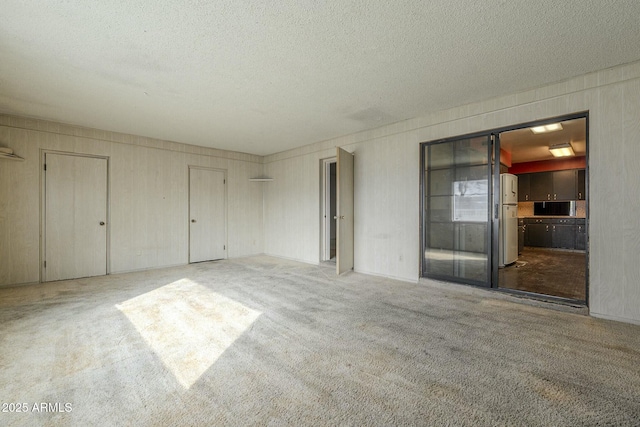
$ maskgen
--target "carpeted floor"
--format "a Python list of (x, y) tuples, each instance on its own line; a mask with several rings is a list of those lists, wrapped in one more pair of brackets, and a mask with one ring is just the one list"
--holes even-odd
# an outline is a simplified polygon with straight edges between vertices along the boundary
[(0, 425), (94, 425), (177, 426), (200, 425), (478, 425), (482, 426), (519, 425), (638, 425), (640, 418), (640, 327), (582, 316), (563, 308), (551, 309), (503, 295), (463, 286), (432, 282), (412, 284), (352, 273), (336, 279), (330, 266), (314, 266), (266, 257), (253, 257), (152, 271), (68, 281), (0, 290), (0, 394), (3, 407), (0, 413)]

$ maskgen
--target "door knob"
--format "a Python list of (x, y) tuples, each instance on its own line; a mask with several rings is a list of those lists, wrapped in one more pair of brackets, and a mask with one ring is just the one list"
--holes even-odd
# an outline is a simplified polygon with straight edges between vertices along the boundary
[(338, 216), (334, 216), (333, 219), (338, 219)]
[(191, 220), (192, 223), (196, 223), (196, 220), (194, 219)]
[(104, 221), (100, 221), (99, 225), (102, 226), (106, 225), (105, 224), (105, 222)]

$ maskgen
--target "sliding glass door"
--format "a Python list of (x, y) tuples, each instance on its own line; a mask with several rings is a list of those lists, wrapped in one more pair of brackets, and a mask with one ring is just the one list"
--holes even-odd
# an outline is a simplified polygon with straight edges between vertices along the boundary
[(429, 143), (425, 143), (422, 147), (423, 180), (422, 191), (423, 195), (422, 230), (422, 276), (491, 287), (491, 273), (492, 209), (491, 196), (494, 183), (492, 179), (492, 143), (490, 134), (484, 136)]

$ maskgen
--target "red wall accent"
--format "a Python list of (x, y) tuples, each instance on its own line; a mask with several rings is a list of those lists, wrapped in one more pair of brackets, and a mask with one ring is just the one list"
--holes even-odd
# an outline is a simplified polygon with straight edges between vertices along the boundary
[(511, 153), (506, 151), (501, 148), (500, 151), (500, 163), (508, 167), (512, 167), (512, 157)]
[(509, 167), (508, 172), (512, 174), (519, 174), (539, 172), (572, 169), (586, 169), (586, 159), (585, 155), (580, 157), (574, 157), (566, 159), (537, 161), (533, 162), (516, 163)]

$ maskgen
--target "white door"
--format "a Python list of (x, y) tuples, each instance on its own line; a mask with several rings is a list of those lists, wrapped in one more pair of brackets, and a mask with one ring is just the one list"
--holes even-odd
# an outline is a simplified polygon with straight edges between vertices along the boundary
[(226, 258), (226, 234), (225, 175), (223, 171), (206, 169), (189, 168), (189, 186), (190, 242), (189, 259), (190, 263), (222, 259)]
[(337, 212), (336, 216), (337, 220), (337, 240), (336, 267), (338, 275), (353, 269), (354, 259), (354, 160), (353, 154), (337, 147)]
[(45, 157), (45, 240), (43, 281), (50, 281), (92, 276), (105, 275), (107, 271), (107, 159), (47, 153)]

